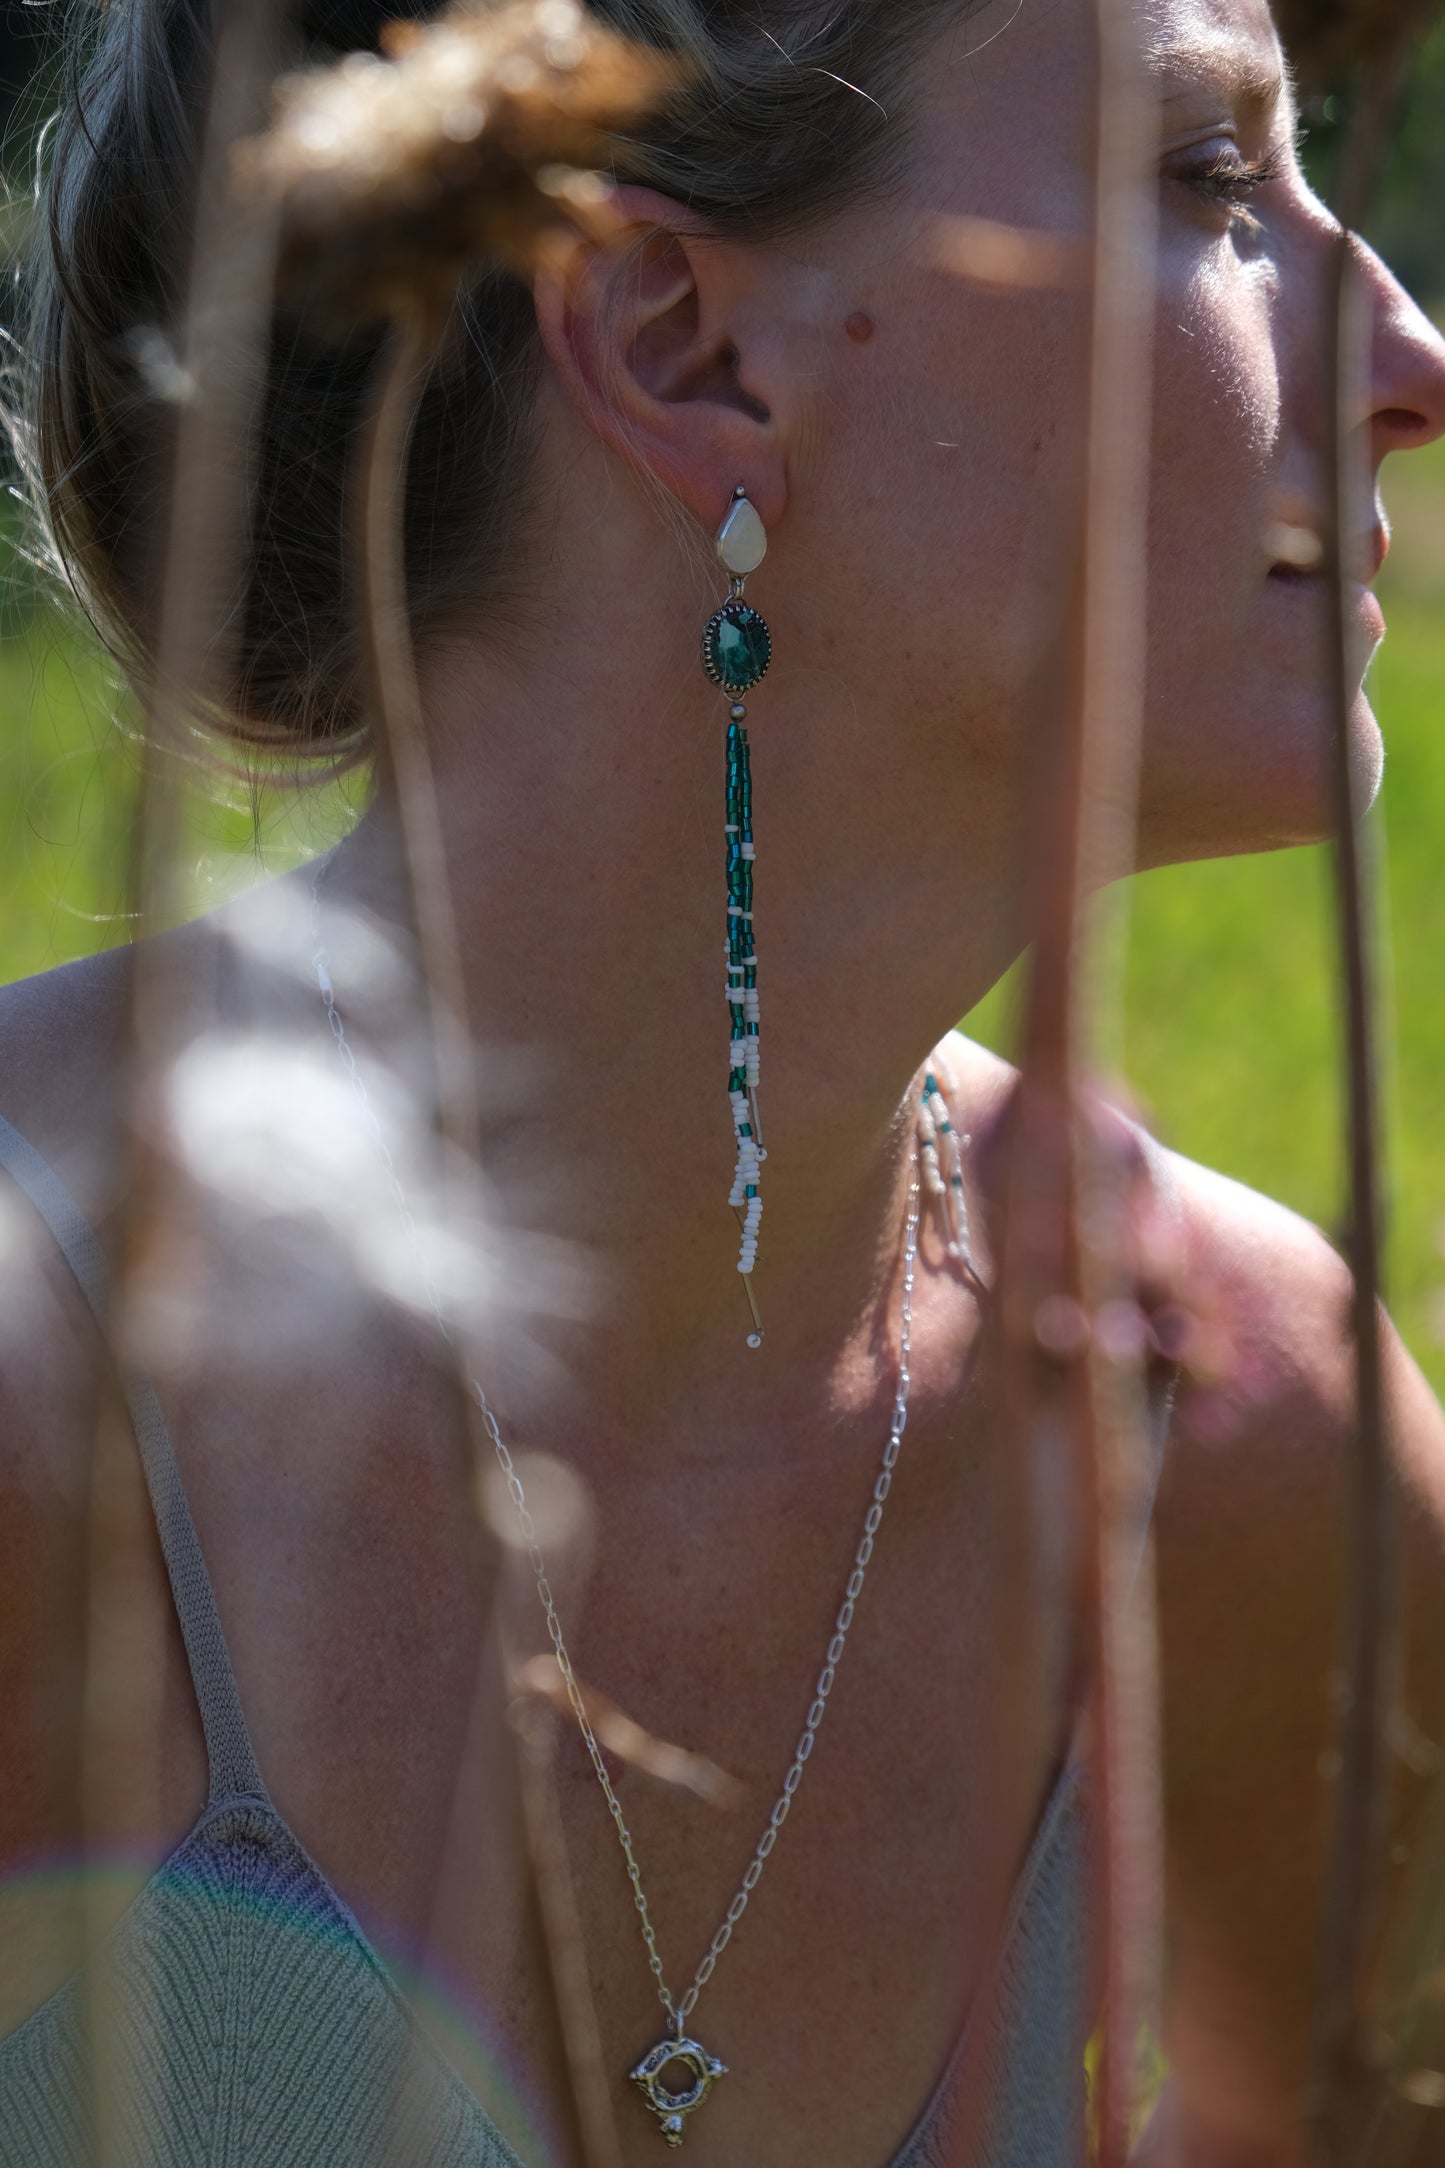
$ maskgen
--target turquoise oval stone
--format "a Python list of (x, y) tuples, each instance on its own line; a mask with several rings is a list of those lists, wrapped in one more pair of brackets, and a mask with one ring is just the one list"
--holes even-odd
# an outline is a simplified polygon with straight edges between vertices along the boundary
[(761, 615), (744, 603), (731, 603), (716, 613), (709, 623), (704, 636), (704, 663), (709, 677), (730, 693), (744, 692), (759, 682), (770, 666), (772, 650), (770, 631)]

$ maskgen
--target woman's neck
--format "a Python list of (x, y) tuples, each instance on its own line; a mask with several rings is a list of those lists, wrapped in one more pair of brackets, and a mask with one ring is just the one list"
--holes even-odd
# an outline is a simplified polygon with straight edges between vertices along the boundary
[[(506, 1224), (582, 1245), (602, 1304), (589, 1325), (564, 1329), (565, 1363), (620, 1410), (640, 1396), (661, 1403), (699, 1377), (757, 1380), (846, 1344), (894, 1286), (911, 1160), (912, 1094), (934, 1044), (1009, 962), (1010, 937), (985, 885), (995, 872), (989, 846), (962, 835), (948, 868), (901, 862), (881, 797), (874, 854), (807, 751), (819, 741), (799, 686), (771, 680), (754, 698), (757, 933), (761, 998), (765, 1205), (756, 1288), (766, 1331), (765, 1354), (749, 1355), (736, 1221), (727, 1204), (735, 1151), (728, 1105), (722, 725), (701, 672), (654, 678), (648, 691), (596, 681), (584, 696), (540, 667), (526, 683), (469, 665), (464, 686), (440, 676), (427, 697), (451, 904), (460, 935), (483, 1126), (483, 1168)], [(395, 812), (383, 795), (340, 854), (327, 887), (328, 910), (350, 901), (402, 926), (412, 917)], [(569, 625), (568, 651), (587, 646), (587, 626)]]

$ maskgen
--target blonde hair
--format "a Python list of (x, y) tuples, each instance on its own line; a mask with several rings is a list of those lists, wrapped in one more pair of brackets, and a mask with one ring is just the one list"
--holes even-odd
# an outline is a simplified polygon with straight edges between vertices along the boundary
[[(27, 440), (32, 477), (58, 562), (116, 653), (143, 677), (153, 643), (173, 409), (159, 393), (145, 343), (176, 336), (204, 98), (220, 0), (122, 0), (105, 8), (52, 137), (28, 338)], [(589, 0), (590, 12), (628, 37), (682, 56), (686, 87), (620, 148), (617, 175), (664, 191), (733, 236), (775, 237), (823, 219), (887, 183), (907, 137), (899, 103), (920, 36), (950, 0)], [(222, 691), (224, 726), (238, 736), (335, 753), (360, 740), (355, 613), (344, 523), (347, 470), (375, 361), (378, 331), (336, 341), (292, 309), (275, 315), (253, 433), (249, 526), (232, 613), (234, 681)], [(405, 521), (411, 615), (419, 643), (478, 612), (506, 616), (511, 541), (525, 504), (539, 348), (529, 289), (514, 274), (490, 271), (459, 299), (457, 336), (421, 401), (408, 482)], [(313, 20), (300, 23), (303, 58), (373, 42), (395, 0), (343, 0), (347, 22), (315, 20), (326, 0), (310, 0)]]

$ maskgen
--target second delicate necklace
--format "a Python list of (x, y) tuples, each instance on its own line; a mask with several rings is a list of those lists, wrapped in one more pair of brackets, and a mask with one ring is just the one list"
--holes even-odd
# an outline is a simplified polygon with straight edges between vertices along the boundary
[[(746, 1908), (787, 1819), (824, 1717), (871, 1561), (907, 1423), (913, 1306), (923, 1165), (928, 1158), (943, 1096), (931, 1074), (927, 1086), (927, 1142), (915, 1147), (904, 1233), (899, 1366), (889, 1432), (844, 1593), (806, 1718), (780, 1792), (738, 1888), (684, 1995), (675, 1999), (666, 1980), (633, 1841), (592, 1726), (568, 1651), (524, 1487), (481, 1384), (473, 1377), (469, 1383), (519, 1519), (551, 1643), (571, 1707), (618, 1836), (650, 1969), (671, 2029), (629, 2073), (658, 2121), (666, 2145), (681, 2146), (688, 2118), (702, 2106), (727, 2067), (688, 2032), (688, 2020)], [(414, 1241), (415, 1223), (337, 1005), (319, 918), (324, 862), (312, 885), (313, 963), (336, 1047), (387, 1171), (389, 1185)], [(444, 1338), (452, 1335), (429, 1276), (427, 1298)], [(687, 2071), (689, 2082), (677, 2091), (662, 2081), (673, 2064)]]

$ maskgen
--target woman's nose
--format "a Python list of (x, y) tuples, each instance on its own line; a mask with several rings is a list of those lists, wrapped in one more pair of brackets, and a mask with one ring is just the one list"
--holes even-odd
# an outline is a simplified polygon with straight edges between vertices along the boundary
[(1358, 239), (1352, 244), (1373, 305), (1374, 319), (1368, 417), (1376, 466), (1390, 452), (1422, 447), (1445, 434), (1445, 339), (1369, 247)]

